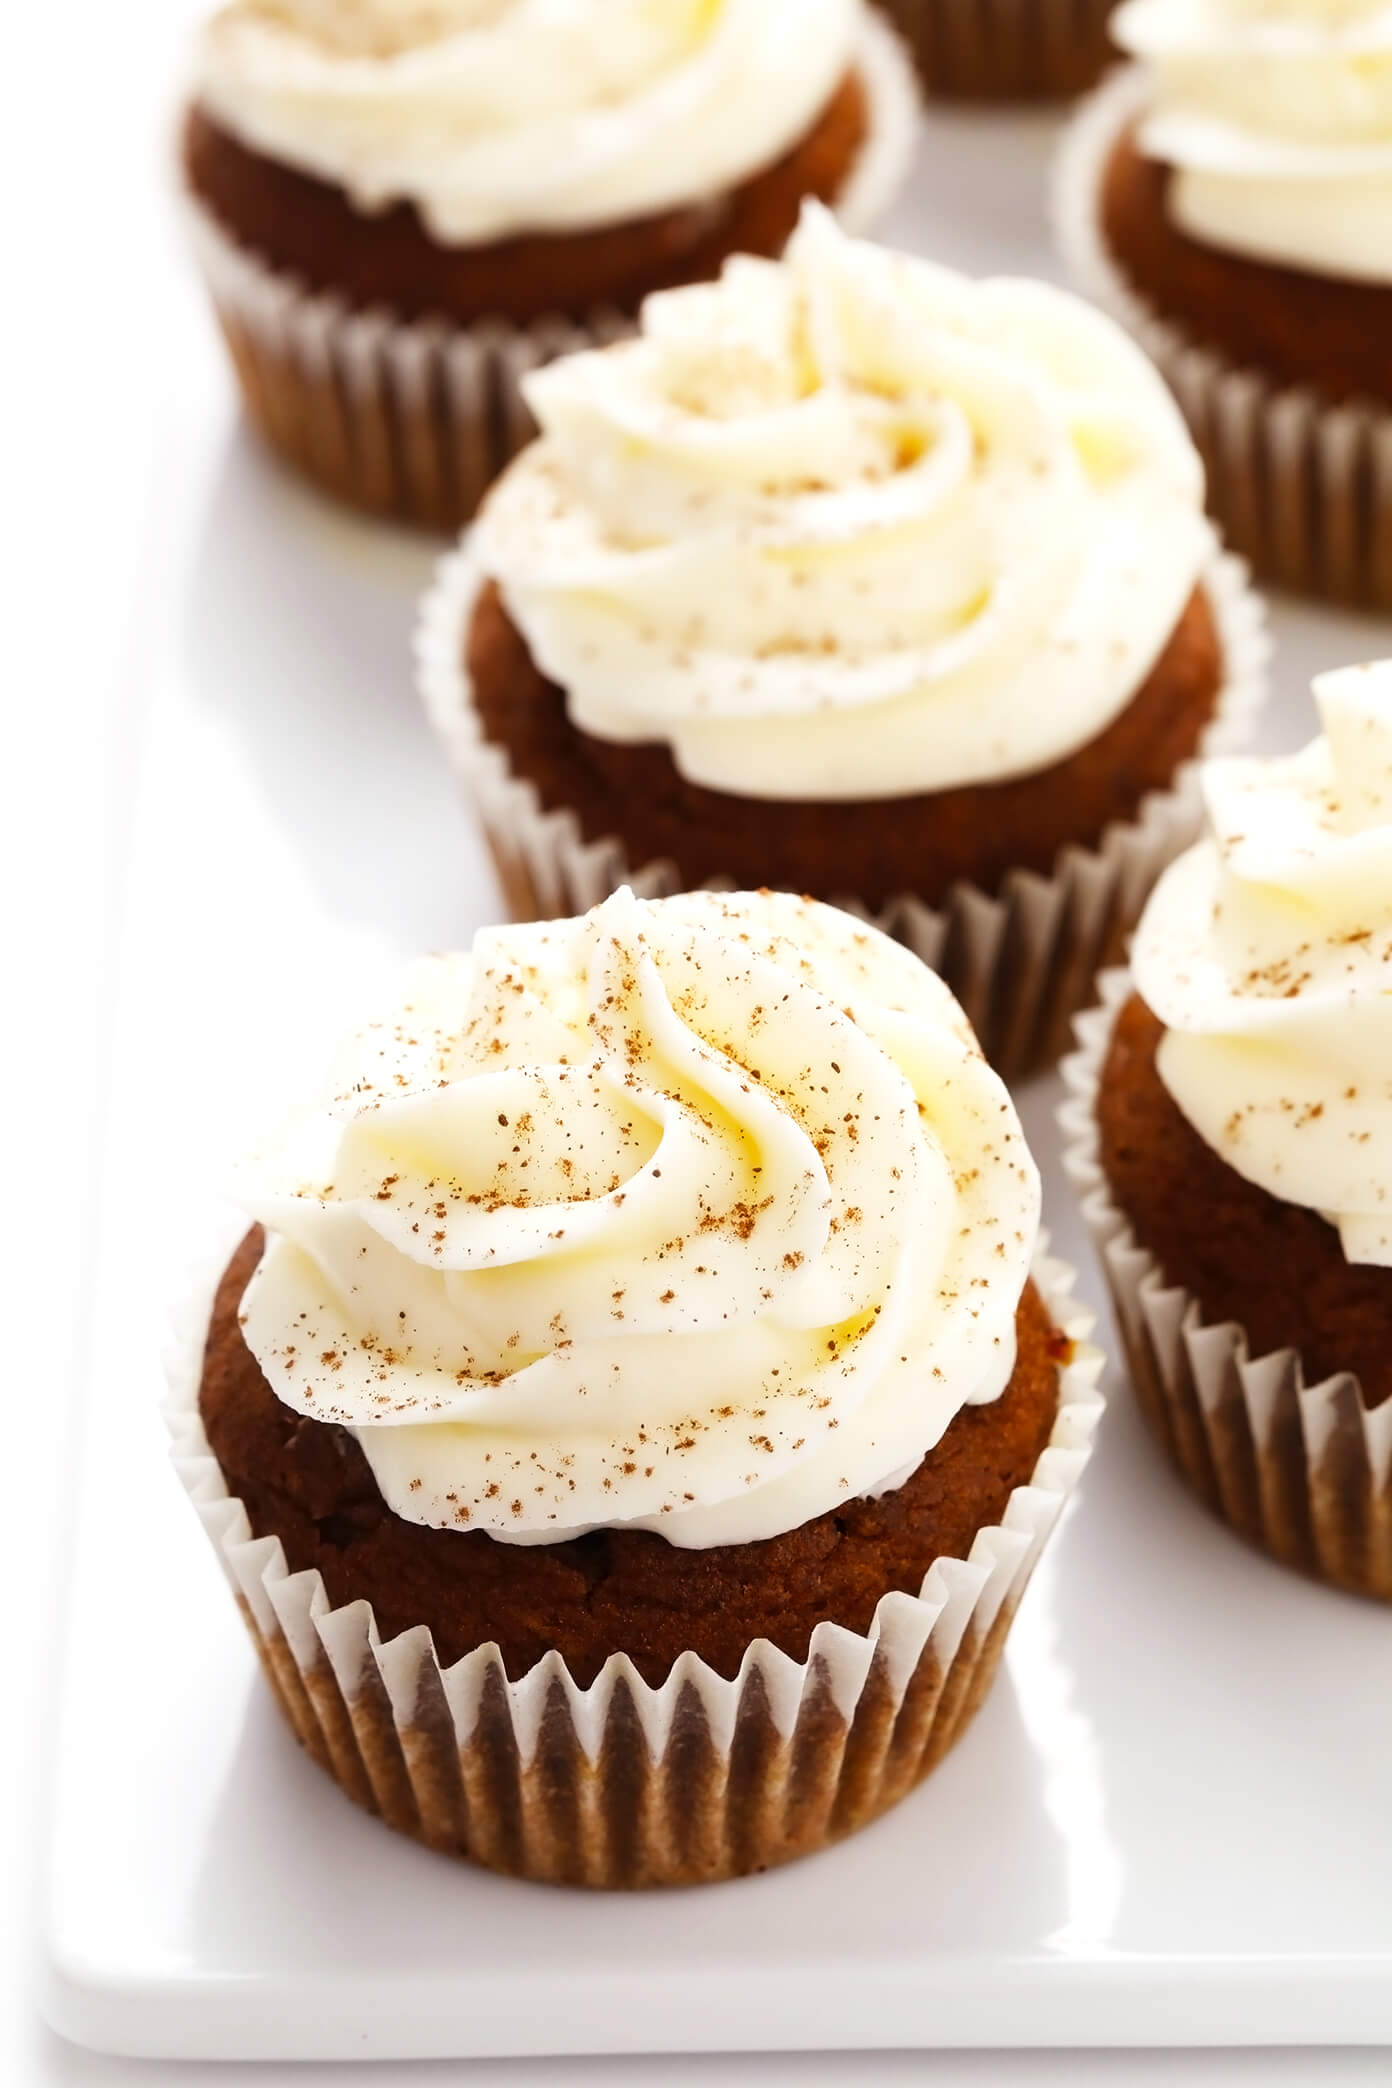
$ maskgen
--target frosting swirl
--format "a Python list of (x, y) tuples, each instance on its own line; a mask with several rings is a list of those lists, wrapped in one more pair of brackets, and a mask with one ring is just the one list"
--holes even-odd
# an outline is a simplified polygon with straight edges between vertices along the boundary
[(1174, 167), (1167, 205), (1177, 225), (1203, 242), (1240, 254), (1341, 278), (1392, 281), (1392, 4), (1387, 0), (1127, 0), (1112, 18), (1112, 34), (1123, 47), (1147, 62), (1153, 85), (1152, 107), (1139, 132), (1143, 150)]
[(864, 0), (408, 0), (230, 0), (206, 27), (198, 47), (197, 92), (215, 118), (255, 150), (340, 186), (366, 212), (409, 200), (441, 243), (464, 246), (531, 231), (561, 232), (619, 221), (714, 197), (777, 159), (807, 132), (852, 64)]
[(1348, 1260), (1392, 1265), (1392, 721), (1392, 660), (1320, 676), (1314, 685), (1324, 733), (1291, 758), (1214, 761), (1203, 772), (1213, 835), (1170, 866), (1150, 899), (1135, 939), (1131, 963), (1138, 991), (1166, 1027), (1157, 1061), (1162, 1080), (1190, 1123), (1229, 1166), (1274, 1196), (1321, 1211), (1337, 1228)]
[(524, 382), (542, 432), (490, 492), (473, 543), (542, 670), (565, 689), (575, 724), (599, 739), (665, 741), (685, 777), (750, 798), (881, 798), (1030, 772), (1063, 758), (1101, 732), (1142, 683), (1182, 613), (1209, 545), (1199, 461), (1175, 405), (1144, 355), (1098, 311), (1040, 282), (981, 282), (844, 237), (827, 211), (810, 202), (782, 262), (733, 259), (718, 282), (652, 296), (637, 340), (556, 361)]
[(351, 1043), (325, 1100), (302, 1114), (243, 1171), (238, 1198), (267, 1228), (268, 1247), (242, 1303), (244, 1334), (278, 1398), (298, 1412), (352, 1429), (392, 1510), (414, 1521), (534, 1544), (617, 1523), (653, 1530), (684, 1548), (760, 1539), (797, 1526), (848, 1498), (901, 1485), (965, 1402), (997, 1398), (1014, 1366), (1014, 1318), (1036, 1238), (1040, 1185), (1012, 1104), (946, 987), (905, 949), (835, 909), (783, 894), (697, 895), (641, 903), (625, 888), (580, 920), (483, 930), (472, 952), (418, 966), (399, 1007)]

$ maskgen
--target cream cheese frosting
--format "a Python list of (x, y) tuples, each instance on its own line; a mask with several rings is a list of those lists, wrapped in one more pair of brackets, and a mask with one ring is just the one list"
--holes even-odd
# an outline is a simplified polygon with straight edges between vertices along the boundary
[(1203, 242), (1238, 254), (1340, 278), (1392, 282), (1392, 5), (1386, 0), (1128, 0), (1112, 17), (1112, 33), (1121, 46), (1146, 62), (1153, 85), (1153, 102), (1139, 134), (1143, 150), (1174, 168), (1167, 205), (1177, 225)]
[(734, 258), (717, 282), (651, 296), (636, 340), (557, 361), (524, 380), (542, 434), (510, 467), (487, 499), (472, 544), (542, 670), (565, 689), (572, 721), (602, 740), (665, 742), (683, 776), (751, 799), (870, 799), (996, 779), (1044, 768), (1098, 736), (1136, 693), (1177, 623), (1210, 548), (1200, 463), (1177, 408), (1150, 363), (1114, 324), (1085, 303), (1040, 282), (980, 281), (846, 237), (823, 207), (809, 202), (782, 262)]
[(1314, 1208), (1336, 1225), (1348, 1260), (1392, 1266), (1392, 660), (1320, 676), (1313, 684), (1324, 733), (1291, 758), (1215, 761), (1203, 772), (1212, 834), (1170, 867), (1152, 895), (1135, 938), (1131, 962), (1137, 989), (1167, 1029), (1157, 1057), (1161, 1079), (1190, 1123), (1229, 1166), (1276, 1198)]
[(465, 245), (536, 231), (565, 233), (713, 199), (779, 158), (808, 131), (853, 63), (864, 0), (417, 0), (230, 0), (210, 21), (197, 47), (196, 92), (215, 119), (255, 150), (339, 186), (366, 212), (409, 201), (442, 244)]
[(1036, 1241), (1040, 1185), (1012, 1103), (941, 980), (882, 933), (822, 904), (781, 894), (694, 895), (643, 903), (625, 888), (581, 919), (483, 930), (472, 951), (417, 966), (398, 1005), (350, 1042), (322, 1100), (301, 1112), (242, 1169), (237, 1197), (267, 1229), (267, 1247), (241, 1307), (245, 1336), (277, 1397), (300, 1413), (352, 1430), (391, 1509), (424, 1525), (482, 1530), (511, 1543), (551, 1543), (600, 1525), (645, 1528), (685, 1548), (757, 1540), (791, 1529), (849, 1499), (902, 1485), (964, 1404), (998, 1398), (1015, 1364), (1014, 1318)]

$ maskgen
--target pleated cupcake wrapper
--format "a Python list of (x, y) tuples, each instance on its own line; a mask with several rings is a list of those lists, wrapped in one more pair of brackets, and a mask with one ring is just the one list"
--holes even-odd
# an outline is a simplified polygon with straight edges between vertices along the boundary
[[(437, 318), (404, 323), (385, 308), (356, 308), (337, 295), (311, 293), (296, 276), (278, 271), (227, 235), (214, 216), (184, 188), (192, 241), (252, 419), (272, 447), (321, 488), (353, 506), (447, 531), (465, 523), (504, 464), (537, 432), (520, 387), (526, 372), (563, 354), (610, 343), (634, 332), (634, 320), (614, 309), (596, 308), (583, 323), (557, 315), (520, 326), (495, 319), (464, 327)], [(912, 67), (889, 26), (868, 15), (856, 61), (867, 90), (869, 133), (835, 207), (840, 221), (852, 232), (862, 230), (886, 207), (906, 175), (915, 145), (919, 105)]]
[(627, 1887), (695, 1882), (749, 1873), (809, 1852), (867, 1822), (907, 1793), (950, 1747), (984, 1696), (1036, 1558), (1084, 1468), (1101, 1408), (1101, 1354), (1085, 1341), (1092, 1318), (1073, 1298), (1071, 1269), (1047, 1258), (1043, 1240), (1033, 1273), (1054, 1323), (1074, 1344), (1060, 1371), (1060, 1411), (1029, 1483), (1013, 1491), (1000, 1524), (978, 1532), (968, 1558), (936, 1561), (917, 1595), (887, 1593), (864, 1635), (824, 1622), (813, 1633), (807, 1661), (794, 1661), (763, 1640), (750, 1645), (736, 1680), (721, 1679), (692, 1652), (682, 1656), (661, 1688), (646, 1684), (626, 1655), (613, 1655), (590, 1687), (579, 1687), (555, 1653), (512, 1682), (491, 1644), (442, 1669), (424, 1626), (383, 1643), (366, 1600), (333, 1608), (318, 1571), (289, 1572), (279, 1539), (254, 1539), (243, 1503), (230, 1495), (203, 1433), (197, 1401), (212, 1299), (227, 1256), (207, 1265), (179, 1317), (167, 1364), (174, 1463), (221, 1561), (274, 1693), (301, 1743), (354, 1800), (390, 1825), (438, 1849), (539, 1881)]
[(1147, 103), (1143, 68), (1126, 66), (1078, 109), (1062, 142), (1056, 167), (1053, 202), (1057, 244), (1080, 289), (1127, 327), (1149, 354), (1174, 392), (1206, 464), (1211, 509), (1230, 543), (1262, 576), (1291, 589), (1358, 606), (1392, 609), (1392, 414), (1372, 402), (1331, 405), (1310, 388), (1286, 386), (1191, 340), (1179, 326), (1161, 316), (1133, 289), (1105, 242), (1099, 206), (1104, 174), (1119, 138)]
[(1158, 1261), (1137, 1240), (1112, 1195), (1100, 1162), (1096, 1099), (1115, 1019), (1133, 986), (1128, 972), (1118, 968), (1099, 981), (1103, 1003), (1077, 1020), (1078, 1048), (1061, 1069), (1069, 1094), (1058, 1115), (1065, 1136), (1064, 1165), (1081, 1196), (1083, 1212), (1108, 1281), (1134, 1387), (1147, 1419), (1177, 1468), (1207, 1505), (1247, 1540), (1291, 1567), (1357, 1592), (1392, 1600), (1392, 1400), (1370, 1410), (1351, 1371), (1310, 1383), (1294, 1348), (1253, 1357), (1244, 1329), (1234, 1322), (1210, 1323), (1192, 1293), (1166, 1283)]
[[(1096, 971), (1118, 960), (1151, 887), (1165, 865), (1197, 836), (1202, 819), (1195, 762), (1180, 768), (1171, 789), (1147, 797), (1136, 820), (1110, 827), (1097, 848), (1066, 848), (1048, 877), (1027, 870), (1010, 873), (995, 897), (968, 883), (957, 884), (937, 907), (909, 893), (874, 911), (849, 892), (838, 902), (896, 937), (942, 975), (963, 1005), (988, 1057), (1001, 1073), (1014, 1077), (1057, 1059), (1071, 1041), (1071, 1017), (1090, 1000)], [(572, 811), (543, 809), (534, 784), (514, 772), (505, 751), (483, 737), (463, 658), (464, 639), (481, 579), (466, 542), (442, 559), (422, 606), (416, 637), (418, 682), (423, 702), (484, 827), (510, 910), (516, 919), (547, 918), (584, 912), (624, 882), (645, 898), (669, 895), (681, 888), (679, 872), (670, 860), (632, 864), (617, 836), (586, 842)], [(1203, 756), (1229, 751), (1243, 742), (1265, 696), (1269, 645), (1263, 604), (1248, 585), (1241, 562), (1215, 551), (1202, 574), (1217, 620), (1224, 658), (1224, 686), (1199, 750)]]
[(1106, 27), (1115, 0), (878, 0), (911, 50), (926, 90), (933, 96), (988, 101), (1062, 99), (1091, 87), (1115, 54)]

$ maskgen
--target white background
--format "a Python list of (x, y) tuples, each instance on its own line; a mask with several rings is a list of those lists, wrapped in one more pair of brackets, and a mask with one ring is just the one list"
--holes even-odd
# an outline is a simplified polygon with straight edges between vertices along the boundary
[[(196, 550), (180, 541), (209, 490), (190, 482), (185, 447), (207, 448), (234, 489), (260, 468), (245, 457), (198, 295), (185, 278), (165, 189), (168, 105), (189, 8), (186, 0), (145, 0), (123, 9), (91, 0), (75, 8), (27, 7), (4, 47), (5, 498), (9, 560), (4, 848), (6, 945), (5, 1302), (9, 1346), (5, 1574), (11, 1669), (0, 1725), (0, 1785), (7, 1797), (0, 1861), (0, 2079), (7, 2083), (235, 2082), (328, 2077), (329, 2069), (207, 2069), (104, 2060), (67, 2047), (40, 2027), (32, 2007), (34, 1824), (41, 1808), (49, 1661), (39, 1657), (61, 1581), (68, 1472), (67, 1401), (82, 1352), (82, 1310), (93, 1247), (88, 1170), (107, 1068), (102, 1043), (116, 992), (114, 936), (129, 849), (119, 777), (133, 773), (146, 721), (132, 695), (154, 642), (149, 572)], [(1035, 2085), (1160, 2082), (1181, 2068), (1191, 2084), (1362, 2082), (1392, 2077), (1387, 2055), (973, 2056), (495, 2064), (361, 2069), (354, 2080), (532, 2084), (893, 2081)], [(1307, 614), (1279, 618), (1288, 687), (1350, 645), (1348, 624)], [(991, 152), (990, 118), (960, 129), (962, 165)], [(197, 889), (187, 893), (186, 932), (197, 934)], [(429, 916), (418, 892), (403, 904), (417, 922)], [(406, 589), (419, 552), (405, 551), (400, 575)], [(1041, 171), (1048, 140), (1037, 125)]]

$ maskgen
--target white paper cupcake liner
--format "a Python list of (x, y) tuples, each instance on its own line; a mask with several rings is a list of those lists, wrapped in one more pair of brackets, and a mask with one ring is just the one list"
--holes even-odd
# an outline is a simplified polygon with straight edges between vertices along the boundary
[(1365, 607), (1392, 609), (1392, 414), (1372, 403), (1329, 404), (1311, 388), (1285, 386), (1190, 339), (1180, 326), (1160, 316), (1127, 280), (1104, 242), (1098, 204), (1104, 175), (1119, 138), (1145, 106), (1147, 91), (1143, 68), (1126, 66), (1105, 82), (1076, 112), (1062, 141), (1055, 169), (1053, 208), (1057, 246), (1080, 289), (1130, 330), (1158, 366), (1185, 414), (1207, 470), (1209, 505), (1232, 546), (1263, 576), (1290, 589)]
[(254, 1539), (243, 1503), (231, 1496), (206, 1441), (197, 1404), (211, 1305), (227, 1254), (205, 1268), (180, 1316), (167, 1362), (173, 1461), (221, 1561), (272, 1687), (299, 1740), (354, 1800), (403, 1833), (492, 1868), (549, 1882), (626, 1887), (687, 1883), (746, 1874), (815, 1850), (863, 1825), (907, 1793), (947, 1751), (982, 1700), (1039, 1552), (1082, 1474), (1101, 1409), (1101, 1354), (1086, 1341), (1092, 1318), (1073, 1298), (1071, 1269), (1047, 1258), (1043, 1240), (1033, 1273), (1053, 1323), (1074, 1345), (1059, 1371), (1059, 1414), (1029, 1483), (1013, 1490), (1000, 1524), (979, 1531), (967, 1559), (939, 1558), (916, 1595), (887, 1593), (866, 1634), (820, 1623), (801, 1663), (762, 1640), (750, 1645), (735, 1680), (722, 1679), (692, 1652), (681, 1656), (660, 1688), (646, 1683), (626, 1655), (613, 1655), (590, 1687), (578, 1687), (556, 1653), (510, 1682), (494, 1644), (441, 1668), (424, 1625), (383, 1643), (366, 1600), (333, 1608), (318, 1571), (289, 1572), (279, 1539)]
[(912, 51), (924, 87), (932, 96), (987, 101), (1060, 99), (1079, 93), (1092, 84), (1115, 57), (1106, 26), (1116, 0), (878, 0)]
[(1100, 1161), (1096, 1102), (1100, 1078), (1116, 1018), (1133, 986), (1128, 972), (1118, 968), (1101, 979), (1102, 1005), (1077, 1020), (1079, 1048), (1061, 1067), (1069, 1095), (1059, 1110), (1066, 1171), (1079, 1192), (1086, 1221), (1109, 1285), (1135, 1391), (1147, 1419), (1175, 1466), (1207, 1505), (1247, 1540), (1290, 1567), (1348, 1589), (1392, 1601), (1392, 1400), (1370, 1410), (1351, 1371), (1309, 1383), (1294, 1348), (1254, 1357), (1242, 1326), (1208, 1321), (1192, 1293), (1167, 1283), (1159, 1263), (1139, 1242), (1113, 1198)]
[[(321, 488), (356, 507), (449, 531), (469, 520), (492, 479), (536, 431), (520, 387), (526, 372), (560, 355), (620, 339), (634, 330), (634, 320), (615, 310), (596, 308), (583, 323), (555, 315), (520, 327), (495, 318), (465, 328), (436, 318), (402, 323), (385, 308), (354, 308), (336, 294), (311, 293), (295, 275), (277, 271), (230, 237), (185, 186), (184, 199), (195, 255), (211, 296), (251, 418), (276, 452)], [(908, 171), (916, 140), (919, 104), (912, 66), (891, 29), (868, 13), (855, 61), (867, 93), (869, 132), (834, 209), (850, 232), (865, 229), (892, 200)]]
[[(877, 911), (862, 905), (854, 892), (835, 897), (895, 937), (943, 976), (965, 1009), (987, 1056), (1009, 1078), (1055, 1060), (1070, 1044), (1072, 1016), (1090, 1000), (1097, 970), (1119, 959), (1149, 891), (1166, 864), (1197, 836), (1201, 822), (1196, 760), (1232, 750), (1243, 742), (1265, 697), (1269, 646), (1264, 607), (1237, 560), (1215, 551), (1201, 576), (1216, 616), (1224, 662), (1224, 685), (1195, 759), (1180, 768), (1170, 789), (1147, 797), (1136, 820), (1109, 828), (1098, 847), (1064, 849), (1049, 876), (1013, 871), (994, 896), (969, 883), (957, 884), (937, 907), (908, 892)], [(426, 710), (481, 820), (514, 918), (548, 918), (584, 912), (623, 883), (649, 898), (680, 890), (678, 870), (669, 860), (632, 864), (617, 837), (585, 842), (573, 812), (543, 809), (534, 785), (514, 772), (504, 750), (484, 739), (474, 706), (462, 649), (481, 576), (465, 542), (442, 560), (421, 608), (416, 639), (418, 685)]]

